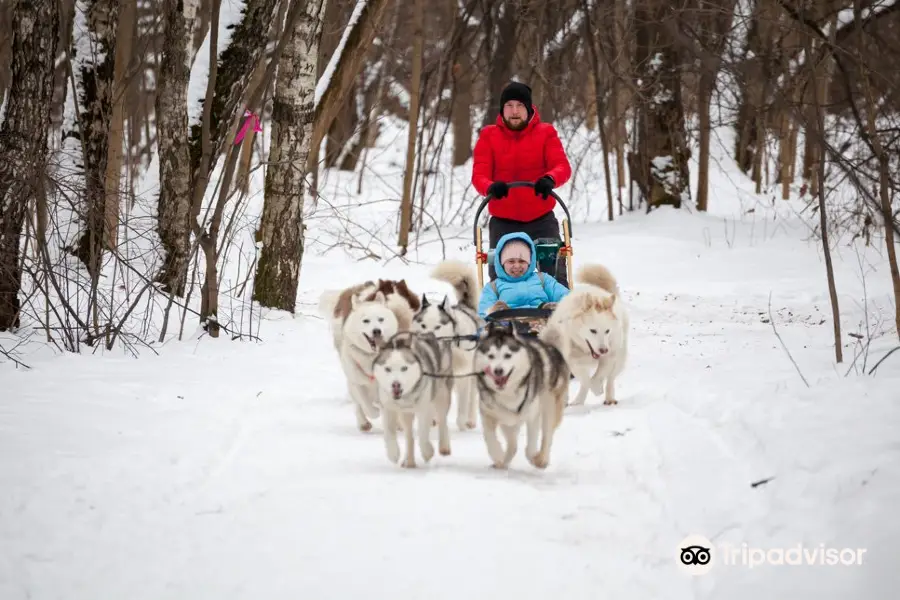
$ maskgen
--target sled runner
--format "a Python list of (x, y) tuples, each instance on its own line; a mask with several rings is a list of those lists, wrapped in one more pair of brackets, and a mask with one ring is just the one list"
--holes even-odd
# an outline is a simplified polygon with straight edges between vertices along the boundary
[[(571, 218), (567, 207), (554, 190), (551, 194), (566, 215), (561, 222), (563, 241), (550, 238), (540, 238), (534, 239), (537, 267), (539, 271), (555, 277), (560, 256), (565, 257), (569, 289), (574, 289), (571, 237)], [(517, 308), (496, 311), (485, 317), (488, 322), (510, 323), (521, 332), (532, 334), (538, 333), (552, 312), (550, 309), (532, 308)], [(476, 211), (473, 229), (474, 241), (476, 249), (476, 259), (478, 283), (481, 289), (484, 285), (484, 266), (492, 264), (494, 259), (494, 249), (489, 249), (486, 253), (482, 248), (482, 231), (479, 225), (479, 217), (493, 196), (489, 192)], [(510, 189), (520, 187), (535, 187), (532, 182), (518, 181), (507, 184)]]

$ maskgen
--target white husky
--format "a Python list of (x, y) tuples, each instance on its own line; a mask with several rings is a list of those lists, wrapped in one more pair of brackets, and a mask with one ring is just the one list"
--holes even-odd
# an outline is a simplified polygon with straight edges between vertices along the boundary
[(434, 448), (430, 441), (431, 420), (436, 417), (439, 433), (439, 450), (441, 455), (449, 455), (451, 451), (447, 421), (451, 398), (452, 358), (433, 335), (421, 335), (402, 332), (386, 342), (375, 357), (373, 371), (383, 412), (383, 426), (385, 446), (389, 460), (396, 465), (400, 452), (396, 437), (397, 425), (402, 424), (406, 440), (406, 454), (402, 467), (416, 468), (413, 432), (414, 422), (417, 428), (420, 451), (425, 462), (430, 461), (434, 454)]
[(321, 294), (318, 309), (320, 314), (329, 322), (333, 338), (334, 347), (339, 350), (344, 322), (353, 308), (355, 302), (373, 300), (379, 291), (384, 297), (388, 306), (394, 313), (397, 319), (400, 331), (408, 331), (413, 314), (419, 309), (419, 302), (417, 297), (409, 288), (404, 280), (390, 280), (378, 279), (377, 282), (371, 280), (339, 290), (328, 290)]
[(446, 295), (442, 302), (435, 304), (429, 303), (423, 294), (421, 301), (421, 307), (412, 319), (411, 331), (415, 333), (432, 333), (442, 340), (442, 347), (452, 352), (452, 368), (455, 375), (452, 385), (458, 400), (457, 425), (460, 430), (473, 429), (477, 426), (478, 401), (477, 390), (473, 378), (464, 376), (472, 373), (476, 339), (460, 339), (475, 335), (485, 323), (476, 311), (479, 297), (476, 278), (470, 266), (460, 261), (446, 260), (436, 266), (431, 275), (435, 279), (448, 283), (453, 287), (457, 298), (457, 303), (451, 305)]
[(362, 431), (372, 430), (371, 420), (381, 415), (378, 406), (377, 389), (372, 371), (374, 358), (386, 340), (396, 334), (399, 328), (397, 317), (388, 305), (388, 301), (383, 293), (376, 292), (372, 300), (360, 300), (353, 296), (351, 302), (352, 308), (342, 322), (339, 336), (336, 335), (338, 355), (348, 384), (350, 395), (354, 402), (358, 427)]
[(629, 317), (616, 280), (607, 268), (601, 265), (587, 265), (579, 271), (577, 281), (581, 284), (559, 302), (539, 337), (558, 348), (581, 386), (572, 405), (584, 404), (589, 389), (597, 396), (601, 395), (605, 383), (605, 404), (617, 404), (615, 393), (615, 380), (625, 368), (628, 352)]

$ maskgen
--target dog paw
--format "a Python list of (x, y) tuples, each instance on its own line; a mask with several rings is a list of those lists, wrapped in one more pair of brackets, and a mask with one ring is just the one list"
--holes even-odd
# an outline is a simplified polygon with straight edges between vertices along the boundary
[(528, 459), (530, 463), (537, 468), (541, 469), (545, 469), (548, 465), (548, 459), (544, 454), (539, 452), (534, 456)]
[(430, 444), (420, 446), (420, 448), (424, 461), (427, 462), (433, 458), (434, 454), (434, 445)]
[(465, 431), (475, 429), (477, 426), (476, 422), (473, 420), (458, 419), (457, 422), (457, 426), (460, 431)]
[(401, 466), (404, 468), (417, 468), (417, 465), (415, 459), (404, 459)]
[(396, 465), (399, 460), (400, 452), (398, 447), (393, 448), (388, 448), (386, 452), (387, 452), (387, 456), (392, 465), (393, 464)]
[(605, 405), (617, 405), (618, 401), (612, 398), (608, 398), (603, 401), (604, 406)]
[(363, 432), (367, 432), (371, 431), (373, 426), (371, 422), (365, 421), (367, 422), (361, 423), (359, 425), (359, 430)]
[(439, 448), (439, 453), (443, 456), (447, 456), (451, 455), (451, 449), (448, 444), (448, 446)]

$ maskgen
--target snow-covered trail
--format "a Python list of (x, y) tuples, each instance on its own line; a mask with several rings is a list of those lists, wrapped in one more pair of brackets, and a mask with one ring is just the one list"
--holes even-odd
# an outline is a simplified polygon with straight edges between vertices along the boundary
[[(814, 252), (789, 236), (704, 254), (703, 217), (665, 212), (609, 226), (582, 226), (576, 260), (606, 262), (619, 278), (631, 307), (632, 361), (617, 387), (620, 405), (606, 408), (590, 395), (587, 407), (569, 408), (556, 438), (548, 470), (534, 470), (520, 453), (507, 473), (491, 469), (480, 431), (451, 431), (453, 454), (414, 471), (390, 465), (385, 456), (379, 421), (368, 435), (358, 431), (324, 321), (304, 315), (263, 325), (264, 343), (188, 341), (139, 360), (69, 356), (38, 365), (32, 372), (4, 371), (0, 421), (0, 599), (81, 599), (372, 598), (492, 599), (501, 598), (748, 598), (773, 597), (886, 598), (899, 581), (893, 564), (900, 525), (884, 517), (899, 502), (900, 446), (896, 442), (898, 369), (883, 371), (883, 389), (833, 374), (829, 361), (829, 328), (815, 316), (828, 308), (822, 271)], [(688, 533), (762, 546), (798, 544), (870, 548), (862, 567), (717, 567), (708, 575), (692, 579), (676, 565), (676, 546)], [(373, 276), (358, 266), (337, 271), (333, 260), (311, 257), (305, 265), (301, 306), (313, 305), (322, 289)], [(770, 288), (780, 333), (813, 387), (807, 390), (765, 321)], [(395, 267), (383, 276), (405, 275), (415, 290), (444, 290), (427, 279), (427, 267)]]

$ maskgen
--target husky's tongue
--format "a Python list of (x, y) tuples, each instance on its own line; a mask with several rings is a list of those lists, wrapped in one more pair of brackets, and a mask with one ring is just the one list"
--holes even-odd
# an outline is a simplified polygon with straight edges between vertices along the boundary
[(505, 375), (496, 375), (493, 369), (489, 366), (485, 367), (484, 371), (494, 382), (497, 386), (502, 389), (507, 383), (510, 375), (508, 371)]
[(364, 334), (365, 337), (369, 343), (372, 350), (376, 350), (381, 339), (381, 335), (375, 335), (371, 337)]

